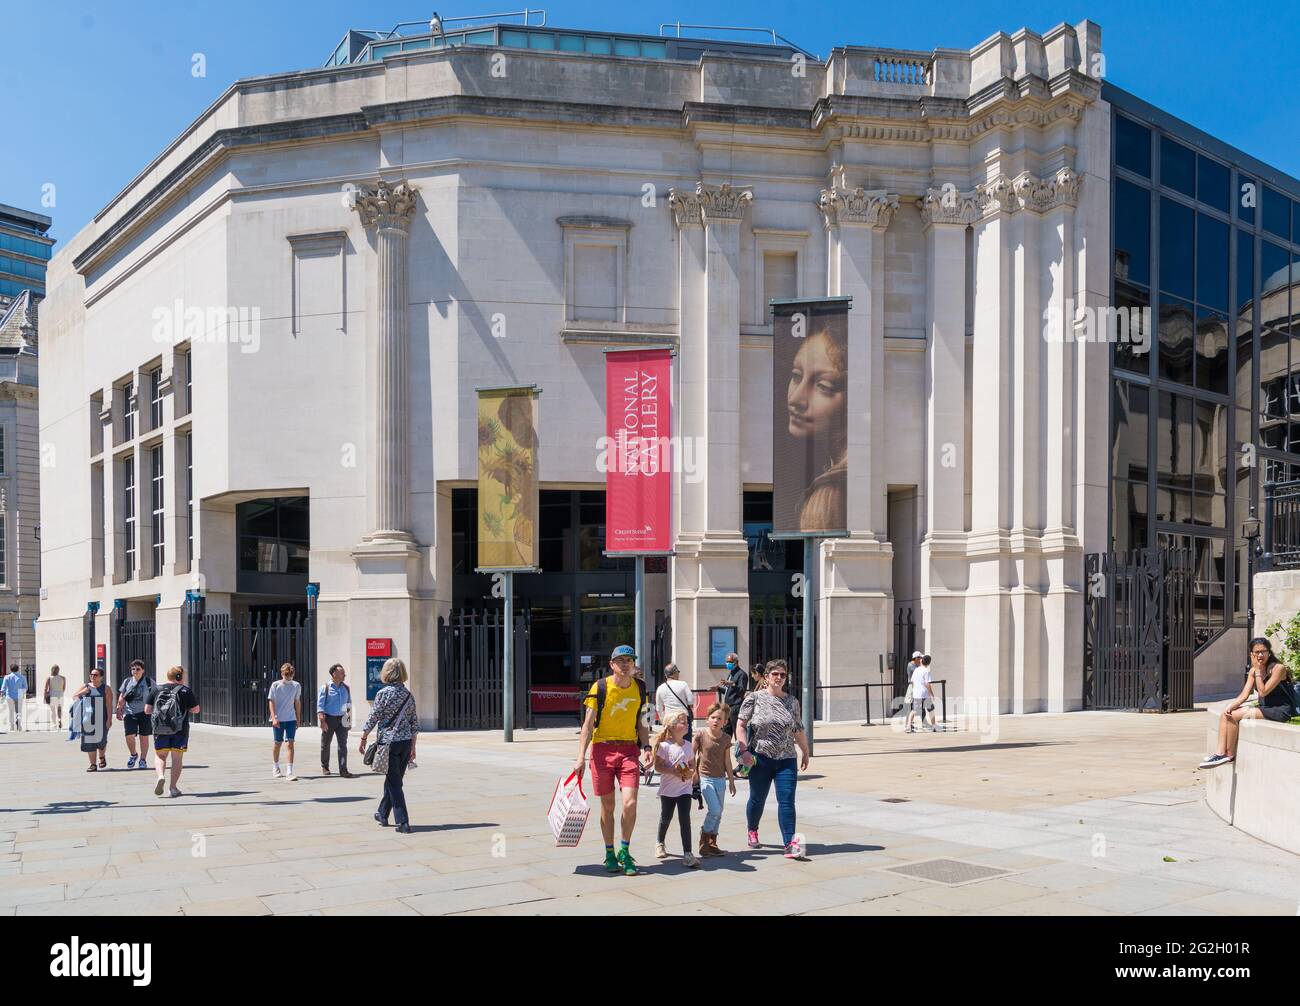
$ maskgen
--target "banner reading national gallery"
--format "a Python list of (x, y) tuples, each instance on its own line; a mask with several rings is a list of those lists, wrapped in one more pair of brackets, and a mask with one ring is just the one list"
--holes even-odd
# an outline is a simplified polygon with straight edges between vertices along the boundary
[(477, 432), (478, 458), (478, 569), (535, 569), (538, 559), (537, 390), (534, 386), (479, 390)]
[(671, 349), (649, 349), (606, 352), (606, 551), (613, 552), (668, 553), (671, 549), (672, 476), (669, 444), (672, 432)]
[(842, 536), (847, 530), (847, 437), (848, 313), (851, 297), (772, 301), (774, 323), (773, 460), (773, 536)]

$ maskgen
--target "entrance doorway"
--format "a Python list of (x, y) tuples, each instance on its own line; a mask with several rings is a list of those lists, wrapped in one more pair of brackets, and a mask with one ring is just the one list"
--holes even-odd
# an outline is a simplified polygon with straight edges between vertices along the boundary
[[(633, 559), (605, 557), (605, 495), (603, 490), (544, 490), (540, 492), (539, 532), (541, 573), (514, 576), (515, 609), (527, 613), (531, 651), (527, 680), (530, 689), (546, 688), (548, 692), (572, 688), (575, 693), (607, 671), (609, 655), (617, 644), (634, 642), (635, 575)], [(477, 562), (477, 489), (453, 489), (453, 609), (497, 610), (503, 602), (492, 596), (492, 576), (474, 572)], [(647, 581), (664, 574), (647, 574)]]

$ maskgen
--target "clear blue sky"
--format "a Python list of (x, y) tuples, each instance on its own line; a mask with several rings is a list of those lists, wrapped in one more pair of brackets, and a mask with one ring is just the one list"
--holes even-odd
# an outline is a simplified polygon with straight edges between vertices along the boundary
[[(0, 110), (8, 133), (0, 149), (0, 201), (50, 214), (56, 238), (69, 238), (237, 78), (320, 66), (348, 27), (384, 28), (440, 10), (444, 17), (485, 13), (513, 7), (484, 0), (468, 6), (452, 6), (448, 0), (370, 0), (366, 2), (269, 0), (129, 0), (1, 0)], [(550, 25), (655, 34), (660, 20), (770, 27), (823, 58), (836, 45), (855, 44), (917, 49), (972, 46), (998, 30), (1044, 29), (1089, 18), (1101, 25), (1110, 81), (1293, 176), (1300, 176), (1300, 138), (1296, 116), (1300, 18), (1289, 4), (1072, 0), (1068, 3), (793, 3), (764, 0), (664, 0), (632, 10), (624, 5), (572, 0), (547, 5)], [(207, 77), (191, 75), (191, 56), (198, 51), (206, 55)], [(41, 209), (41, 193), (47, 182), (55, 186), (56, 206)]]

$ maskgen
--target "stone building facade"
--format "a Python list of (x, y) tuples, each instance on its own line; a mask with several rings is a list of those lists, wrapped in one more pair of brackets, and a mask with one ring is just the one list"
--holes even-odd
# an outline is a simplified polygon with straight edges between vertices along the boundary
[[(874, 681), (905, 603), (954, 700), (966, 697), (1012, 712), (1078, 708), (1082, 692), (1082, 553), (1108, 542), (1108, 346), (1072, 340), (1073, 309), (1109, 305), (1111, 116), (1098, 75), (1101, 29), (1087, 22), (992, 36), (973, 49), (906, 52), (843, 45), (821, 61), (784, 46), (701, 46), (690, 58), (643, 41), (639, 56), (573, 48), (551, 31), (551, 50), (511, 47), (505, 36), (378, 54), (375, 40), (347, 42), (325, 68), (239, 81), (140, 173), (51, 263), (44, 311), (41, 439), (58, 457), (45, 472), (40, 662), (82, 666), (87, 603), (156, 619), (159, 665), (181, 658), (185, 592), (202, 589), (211, 612), (288, 605), (319, 582), (320, 661), (362, 668), (366, 637), (387, 637), (411, 664), (422, 720), (439, 723), (437, 620), (484, 593), (466, 554), (465, 514), (476, 477), (475, 388), (515, 383), (541, 386), (539, 480), (555, 516), (554, 554), (572, 592), (557, 600), (552, 680), (577, 679), (600, 645), (601, 577), (624, 575), (598, 554), (599, 438), (604, 434), (604, 346), (674, 345), (677, 425), (693, 467), (677, 474), (674, 557), (650, 578), (648, 607), (671, 618), (674, 658), (697, 689), (712, 685), (707, 629), (734, 625), (743, 659), (762, 659), (749, 640), (759, 513), (771, 485), (772, 331), (766, 305), (771, 297), (849, 295), (849, 537), (820, 544), (815, 563), (820, 683)], [(535, 615), (534, 654), (547, 650)]]

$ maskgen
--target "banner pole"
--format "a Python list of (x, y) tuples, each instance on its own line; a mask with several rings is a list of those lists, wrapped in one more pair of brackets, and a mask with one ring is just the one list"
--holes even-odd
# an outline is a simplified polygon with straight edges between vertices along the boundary
[(810, 756), (813, 749), (813, 733), (815, 690), (814, 648), (813, 643), (814, 612), (812, 587), (815, 546), (815, 539), (807, 536), (804, 540), (804, 578), (802, 644), (802, 712), (806, 740)]
[(504, 599), (505, 619), (503, 649), (503, 720), (504, 742), (513, 743), (514, 697), (515, 676), (514, 669), (513, 611), (513, 571), (504, 571)]
[(635, 621), (634, 640), (637, 656), (648, 684), (654, 680), (658, 669), (650, 668), (648, 674), (646, 666), (647, 658), (645, 649), (644, 618), (645, 574), (645, 557), (638, 554), (635, 558), (635, 594), (634, 615)]

